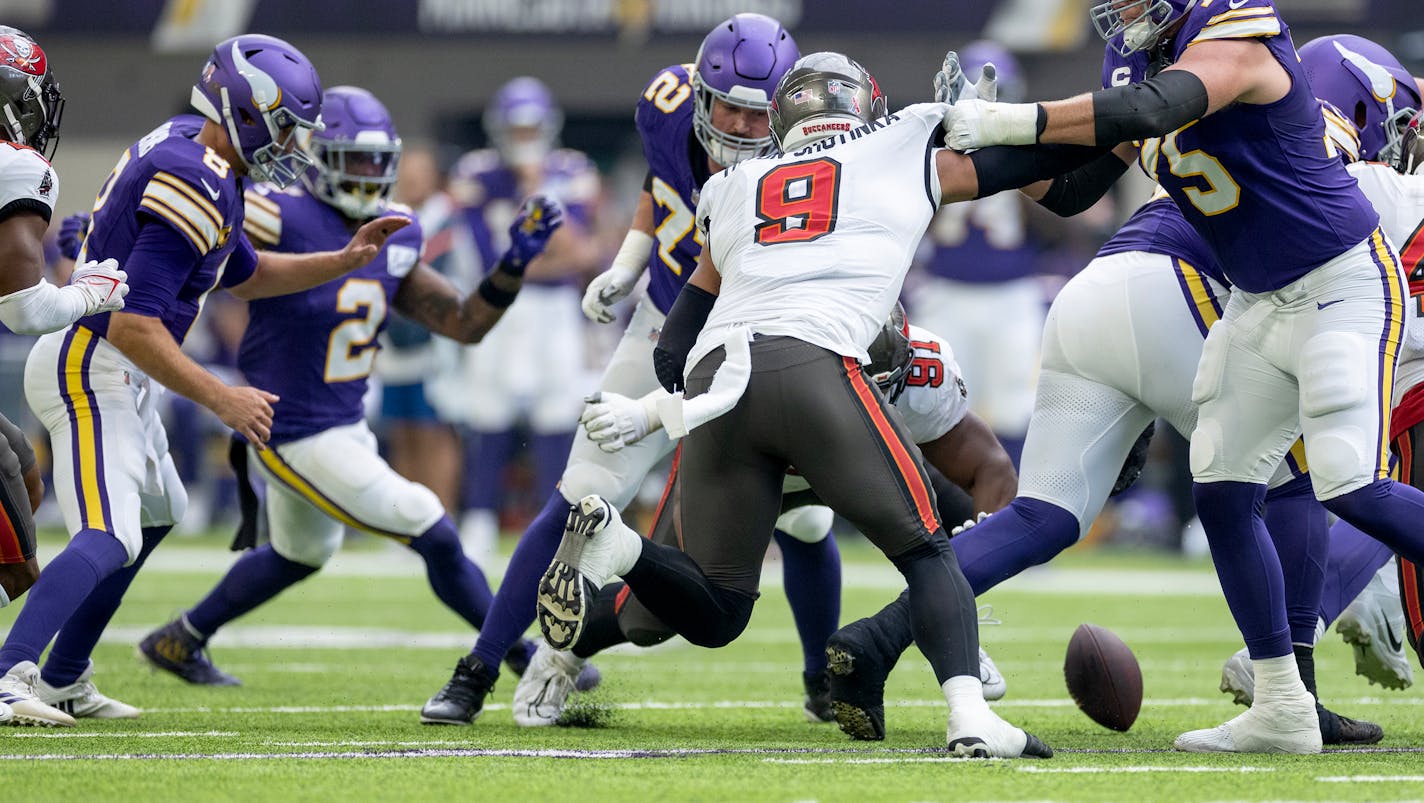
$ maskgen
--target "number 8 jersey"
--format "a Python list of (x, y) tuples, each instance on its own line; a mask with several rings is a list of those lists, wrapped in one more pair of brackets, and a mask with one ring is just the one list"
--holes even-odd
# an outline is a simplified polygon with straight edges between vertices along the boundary
[(689, 366), (723, 342), (731, 328), (746, 327), (757, 333), (794, 337), (867, 364), (867, 349), (895, 303), (916, 248), (940, 202), (941, 191), (934, 161), (935, 143), (945, 106), (920, 103), (871, 123), (828, 121), (828, 138), (789, 154), (751, 159), (712, 177), (703, 188), (696, 220), (722, 278), (721, 293), (688, 360)]
[[(1158, 45), (1167, 61), (1174, 62), (1194, 43), (1213, 40), (1258, 39), (1290, 75), (1292, 87), (1283, 99), (1264, 105), (1235, 103), (1163, 137), (1142, 143), (1140, 161), (1145, 172), (1167, 190), (1189, 221), (1211, 246), (1232, 284), (1249, 292), (1268, 292), (1285, 286), (1368, 238), (1378, 224), (1378, 217), (1348, 174), (1325, 133), (1324, 122), (1285, 25), (1270, 0), (1203, 0), (1187, 12), (1178, 34)], [(1124, 58), (1110, 42), (1103, 68), (1104, 88), (1148, 79), (1151, 55), (1143, 51)]]

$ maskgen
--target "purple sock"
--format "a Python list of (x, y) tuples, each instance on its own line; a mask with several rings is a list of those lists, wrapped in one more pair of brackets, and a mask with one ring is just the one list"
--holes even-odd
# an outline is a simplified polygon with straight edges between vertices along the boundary
[(1290, 627), (1287, 619), (1282, 568), (1262, 513), (1266, 489), (1263, 484), (1224, 482), (1194, 483), (1194, 499), (1225, 597), (1251, 657), (1255, 659), (1269, 659), (1293, 654)]
[(447, 514), (424, 533), (410, 542), (410, 547), (424, 559), (429, 582), (437, 597), (448, 607), (477, 629), (483, 628), (492, 600), (492, 592), (483, 572), (466, 555), (461, 545), (456, 527)]
[(950, 539), (961, 569), (977, 596), (1028, 568), (1048, 561), (1078, 541), (1080, 529), (1077, 519), (1064, 508), (1039, 500), (1019, 497), (981, 523)]
[(503, 488), (503, 473), (513, 454), (517, 443), (517, 433), (513, 430), (486, 432), (468, 430), (466, 434), (463, 478), (461, 492), (461, 505), (463, 510), (498, 510)]
[(532, 448), (535, 471), (535, 488), (553, 488), (557, 486), (566, 467), (575, 431), (537, 435), (532, 438)]
[(1328, 628), (1368, 584), (1375, 574), (1393, 555), (1390, 549), (1342, 519), (1330, 527), (1330, 544), (1319, 614)]
[(242, 555), (208, 594), (184, 614), (188, 626), (206, 640), (224, 625), (264, 604), (289, 587), (316, 572), (318, 568), (292, 561), (278, 554), (270, 544), (265, 544)]
[(484, 626), (480, 632), (473, 653), (489, 669), (496, 672), (505, 654), (522, 636), (534, 620), (538, 582), (550, 564), (562, 538), (567, 518), (572, 506), (556, 490), (520, 538), (494, 599)]
[(827, 668), (826, 642), (838, 627), (841, 604), (841, 567), (839, 551), (831, 533), (817, 543), (805, 543), (777, 529), (773, 535), (782, 553), (784, 572), (784, 587), (800, 639), (803, 652), (804, 673), (819, 674)]
[(23, 661), (36, 662), (55, 635), (101, 581), (120, 569), (129, 557), (123, 546), (112, 534), (94, 529), (84, 529), (74, 536), (62, 552), (43, 569), (35, 585), (30, 589), (27, 603), (16, 618), (0, 653), (0, 674)]
[(1327, 514), (1324, 507), (1315, 499), (1310, 477), (1302, 476), (1278, 488), (1267, 492), (1264, 518), (1283, 571), (1284, 589), (1292, 644), (1313, 646), (1330, 539)]
[(1405, 484), (1386, 479), (1376, 481), (1364, 487), (1324, 502), (1326, 508), (1368, 535), (1380, 541), (1402, 557), (1414, 563), (1424, 563), (1424, 531), (1418, 524), (1424, 520), (1424, 491)]
[(117, 611), (128, 588), (148, 557), (172, 528), (164, 526), (142, 528), (143, 542), (139, 556), (132, 565), (116, 570), (94, 588), (59, 630), (42, 669), (42, 678), (52, 686), (64, 686), (75, 682), (88, 666), (93, 651), (113, 615)]

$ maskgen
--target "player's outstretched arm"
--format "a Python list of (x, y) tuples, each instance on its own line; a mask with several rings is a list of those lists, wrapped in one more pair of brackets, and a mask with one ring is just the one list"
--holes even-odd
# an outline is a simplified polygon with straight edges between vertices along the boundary
[(935, 155), (937, 172), (940, 182), (942, 204), (989, 196), (1007, 190), (1022, 188), (1072, 172), (1110, 153), (1109, 149), (1094, 146), (1056, 145), (1019, 146), (998, 146), (981, 149), (968, 154), (942, 148)]
[(647, 268), (649, 255), (654, 244), (653, 200), (650, 192), (645, 189), (641, 193), (631, 226), (610, 268), (594, 278), (586, 288), (582, 301), (582, 308), (586, 317), (597, 323), (609, 323), (616, 319), (611, 307), (629, 294)]
[(973, 413), (969, 413), (955, 426), (939, 438), (919, 445), (926, 460), (950, 480), (971, 495), (977, 513), (993, 513), (1006, 506), (1017, 493), (1017, 476), (1010, 458), (987, 425)]
[(127, 275), (113, 259), (89, 263), (74, 271), (69, 284), (59, 288), (43, 278), (44, 258), (42, 241), (48, 222), (39, 212), (19, 211), (0, 221), (0, 291), (0, 322), (18, 334), (36, 335), (63, 329), (84, 316), (122, 309), (128, 289)]
[(563, 223), (563, 211), (556, 201), (544, 195), (534, 195), (526, 200), (510, 229), (511, 247), (471, 295), (463, 298), (452, 284), (428, 266), (420, 264), (402, 281), (394, 300), (397, 310), (433, 332), (467, 344), (479, 342), (495, 325), (514, 301), (522, 285), (525, 269), (531, 261), (542, 254), (550, 239)]
[(410, 224), (410, 219), (403, 216), (391, 215), (372, 220), (362, 226), (342, 250), (338, 251), (296, 254), (267, 251), (258, 251), (256, 270), (247, 280), (228, 289), (236, 296), (247, 300), (286, 295), (318, 286), (366, 265), (378, 254), (392, 234)]

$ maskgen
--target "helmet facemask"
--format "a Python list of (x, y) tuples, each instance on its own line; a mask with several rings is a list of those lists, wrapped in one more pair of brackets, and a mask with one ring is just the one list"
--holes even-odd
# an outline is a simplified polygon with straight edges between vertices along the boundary
[(1397, 155), (1390, 163), (1399, 172), (1405, 175), (1424, 175), (1424, 112), (1419, 112), (1406, 125), (1401, 136)]
[(908, 320), (903, 306), (898, 303), (867, 351), (872, 361), (865, 369), (890, 404), (894, 404), (905, 389), (913, 364), (914, 349), (909, 336)]
[[(1123, 56), (1151, 48), (1181, 15), (1169, 0), (1107, 0), (1090, 7), (1090, 16), (1098, 34)], [(1185, 11), (1195, 5), (1195, 0), (1188, 0)], [(1113, 42), (1120, 33), (1123, 37), (1120, 43)]]
[(394, 188), (401, 151), (401, 142), (398, 138), (393, 141), (381, 131), (362, 131), (352, 140), (315, 140), (314, 147), (317, 162), (310, 188), (318, 198), (341, 211), (346, 217), (358, 220), (374, 217), (381, 212)]
[(694, 90), (694, 102), (693, 131), (699, 142), (713, 161), (726, 168), (745, 160), (766, 154), (771, 150), (773, 144), (771, 134), (761, 137), (743, 137), (720, 130), (712, 122), (714, 101), (719, 100), (731, 106), (764, 112), (769, 109), (770, 101), (762, 90), (737, 85), (725, 92), (709, 85), (698, 72), (694, 72), (691, 82)]

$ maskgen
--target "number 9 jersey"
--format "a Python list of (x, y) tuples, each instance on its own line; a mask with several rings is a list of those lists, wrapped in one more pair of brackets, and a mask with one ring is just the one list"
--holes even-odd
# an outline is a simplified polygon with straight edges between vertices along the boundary
[(724, 341), (732, 328), (746, 327), (758, 333), (793, 337), (868, 364), (867, 348), (892, 310), (914, 253), (940, 203), (941, 194), (933, 147), (946, 108), (939, 104), (919, 104), (902, 109), (886, 118), (858, 125), (848, 121), (828, 121), (828, 138), (786, 155), (748, 160), (715, 176), (704, 186), (696, 220), (723, 280), (719, 297), (687, 361), (690, 367)]

